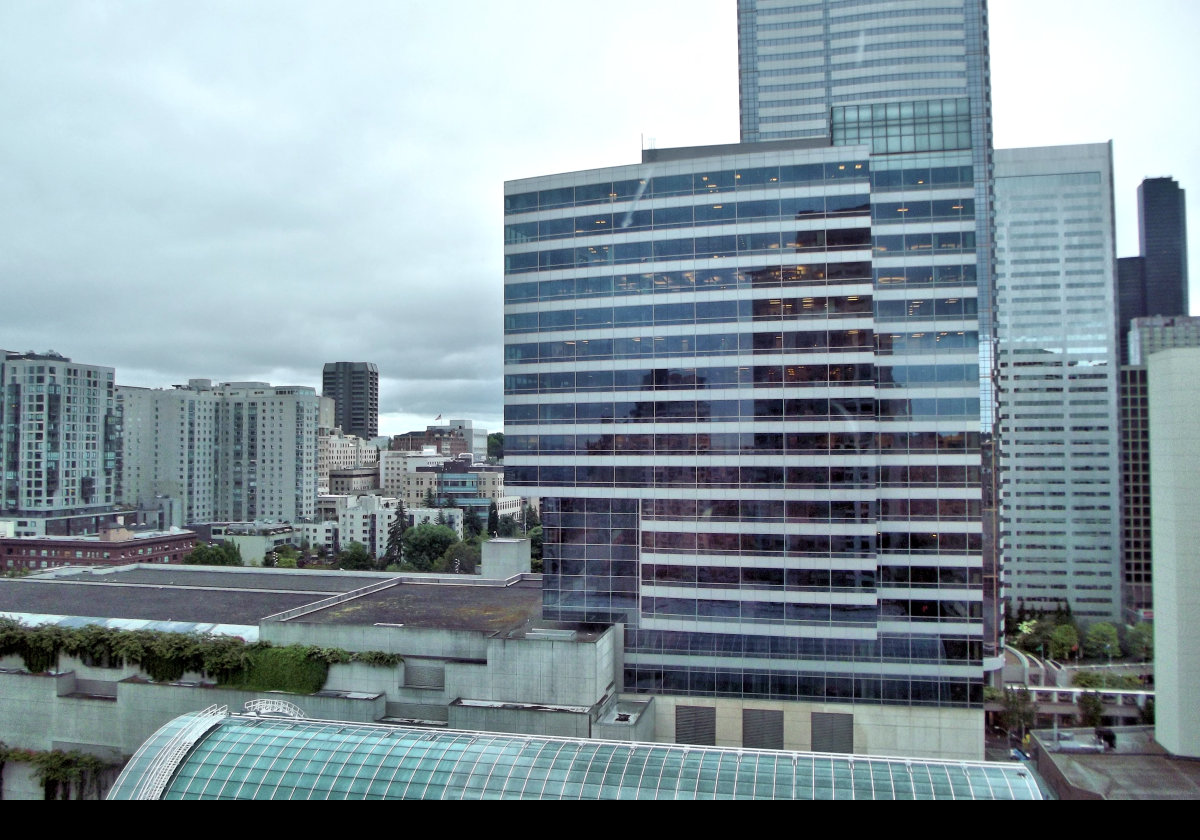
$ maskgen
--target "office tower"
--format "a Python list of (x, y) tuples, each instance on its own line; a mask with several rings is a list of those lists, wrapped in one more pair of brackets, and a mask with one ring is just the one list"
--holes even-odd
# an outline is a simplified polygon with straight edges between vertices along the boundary
[(1136, 622), (1153, 618), (1152, 579), (1152, 546), (1151, 537), (1149, 417), (1146, 369), (1145, 365), (1123, 365), (1120, 370), (1120, 398), (1119, 417), (1121, 441), (1121, 469), (1122, 601), (1126, 620)]
[[(63, 534), (94, 530), (96, 514), (113, 508), (119, 438), (113, 399), (114, 368), (76, 363), (51, 351), (43, 354), (5, 352), (0, 367), (0, 469), (3, 479), (2, 513), (30, 518), (17, 529), (19, 533), (46, 533)], [(67, 523), (75, 517), (84, 517), (72, 525)]]
[(1138, 187), (1139, 232), (1140, 256), (1119, 259), (1119, 329), (1121, 333), (1123, 363), (1133, 363), (1126, 348), (1127, 333), (1134, 318), (1152, 316), (1184, 316), (1189, 315), (1186, 213), (1185, 191), (1171, 178), (1147, 178)]
[(121, 493), (126, 504), (146, 504), (160, 495), (178, 500), (175, 525), (213, 521), (292, 521), (314, 515), (317, 486), (317, 429), (319, 398), (312, 388), (272, 386), (266, 383), (240, 382), (213, 385), (210, 380), (192, 379), (187, 386), (155, 390), (122, 386), (118, 390), (126, 436), (123, 448), (124, 473)]
[(1173, 754), (1200, 758), (1200, 728), (1196, 724), (1196, 698), (1200, 693), (1200, 648), (1195, 643), (1196, 622), (1200, 612), (1200, 572), (1196, 547), (1200, 539), (1200, 520), (1196, 508), (1200, 492), (1200, 429), (1195, 420), (1200, 411), (1200, 390), (1196, 385), (1196, 372), (1200, 365), (1200, 349), (1178, 347), (1150, 355), (1148, 362), (1152, 514), (1154, 568), (1154, 598), (1156, 681), (1156, 740)]
[[(830, 104), (811, 136), (719, 147), (646, 151), (640, 164), (509, 182), (506, 186), (506, 484), (539, 488), (545, 532), (544, 614), (563, 619), (624, 622), (626, 629), (624, 691), (655, 696), (662, 739), (774, 744), (786, 728), (811, 749), (980, 756), (984, 660), (995, 657), (995, 568), (983, 522), (989, 501), (983, 460), (991, 425), (988, 170), (990, 149), (982, 4), (967, 3), (937, 14), (938, 38), (956, 42), (959, 60), (938, 63), (955, 74), (932, 94), (923, 87), (860, 105), (853, 88), (816, 76)], [(871, 37), (881, 25), (871, 4), (809, 3), (816, 15), (773, 14), (783, 4), (740, 3), (743, 113), (764, 116), (765, 53), (776, 37), (834, 57), (843, 47), (823, 22), (828, 14)]]
[(335, 423), (347, 434), (352, 434), (369, 441), (378, 435), (378, 368), (373, 362), (337, 362), (324, 364), (321, 395), (335, 399)]
[(1116, 296), (1111, 144), (995, 151), (997, 351), (998, 367), (1002, 550), (1007, 590), (1014, 606), (1051, 611), (1066, 602), (1081, 621), (1119, 621), (1121, 605), (1120, 526), (1120, 448), (1117, 409), (1119, 382), (1118, 346), (1113, 317)]
[(1146, 315), (1188, 315), (1188, 280), (1186, 214), (1185, 192), (1171, 177), (1145, 179), (1138, 188), (1139, 242), (1145, 269)]
[(1152, 316), (1134, 319), (1128, 334), (1128, 350), (1131, 363), (1121, 367), (1120, 419), (1121, 441), (1123, 602), (1127, 620), (1134, 622), (1153, 618), (1152, 575), (1151, 483), (1147, 365), (1151, 355), (1166, 349), (1200, 347), (1200, 317), (1180, 316)]

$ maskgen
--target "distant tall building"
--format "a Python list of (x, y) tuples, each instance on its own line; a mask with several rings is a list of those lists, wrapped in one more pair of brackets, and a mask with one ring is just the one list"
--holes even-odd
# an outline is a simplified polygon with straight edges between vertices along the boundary
[(1147, 365), (1152, 355), (1170, 348), (1200, 348), (1200, 317), (1170, 316), (1153, 316), (1133, 319), (1128, 336), (1130, 364), (1121, 367), (1122, 510), (1122, 570), (1126, 618), (1131, 621), (1144, 620), (1153, 616), (1152, 526), (1149, 398), (1147, 383)]
[[(646, 151), (638, 164), (508, 182), (505, 189), (506, 485), (537, 487), (544, 523), (543, 613), (562, 620), (621, 621), (626, 627), (624, 691), (657, 697), (662, 740), (780, 745), (784, 728), (807, 733), (813, 750), (981, 755), (984, 668), (998, 662), (994, 546), (988, 528), (992, 391), (990, 127), (984, 9), (976, 0), (892, 4), (745, 0), (738, 4), (744, 141), (738, 145)], [(894, 51), (885, 36), (899, 30), (912, 42)]]
[(997, 325), (1002, 548), (1007, 591), (1013, 604), (1049, 611), (1066, 602), (1083, 621), (1118, 621), (1121, 613), (1120, 472), (1118, 415), (1119, 368), (1114, 319), (1115, 282), (1111, 144), (995, 151)]
[(378, 435), (379, 391), (379, 377), (377, 365), (367, 362), (336, 362), (324, 364), (322, 394), (335, 400), (335, 423), (344, 433), (353, 435), (369, 441)]
[(1185, 192), (1174, 179), (1167, 177), (1145, 179), (1138, 189), (1140, 257), (1122, 258), (1119, 262), (1119, 326), (1123, 346), (1122, 361), (1129, 363), (1130, 359), (1126, 344), (1126, 335), (1133, 319), (1148, 316), (1185, 316), (1189, 314), (1187, 241)]
[[(114, 368), (76, 363), (51, 351), (43, 354), (5, 352), (0, 365), (0, 471), (3, 493), (0, 508), (4, 515), (29, 517), (31, 521), (17, 528), (18, 534), (95, 532), (96, 515), (113, 508), (120, 433), (114, 408)], [(46, 528), (47, 520), (57, 520), (59, 525)], [(81, 517), (75, 525), (67, 524), (74, 517)]]
[(179, 499), (176, 525), (196, 522), (269, 520), (294, 522), (314, 514), (317, 489), (317, 429), (319, 398), (311, 387), (279, 387), (257, 382), (224, 383), (214, 387), (210, 380), (196, 379), (168, 391), (122, 386), (118, 389), (124, 433), (122, 498), (127, 504), (150, 503), (157, 495)]

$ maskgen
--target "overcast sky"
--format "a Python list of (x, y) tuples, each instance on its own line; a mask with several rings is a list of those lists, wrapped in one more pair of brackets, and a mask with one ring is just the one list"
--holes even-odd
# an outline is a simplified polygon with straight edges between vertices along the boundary
[[(735, 1), (479, 2), (42, 2), (6, 0), (0, 14), (0, 348), (56, 350), (81, 362), (114, 366), (120, 384), (165, 387), (193, 377), (314, 385), (326, 360), (374, 361), (381, 371), (381, 432), (424, 428), (439, 413), (498, 431), (501, 414), (502, 191), (506, 179), (637, 162), (643, 142), (661, 147), (736, 142), (738, 131)], [(1119, 256), (1137, 253), (1135, 188), (1143, 177), (1169, 175), (1200, 197), (1197, 36), (1200, 4), (1184, 0), (993, 0), (990, 7), (995, 145), (1001, 147), (1114, 140)]]

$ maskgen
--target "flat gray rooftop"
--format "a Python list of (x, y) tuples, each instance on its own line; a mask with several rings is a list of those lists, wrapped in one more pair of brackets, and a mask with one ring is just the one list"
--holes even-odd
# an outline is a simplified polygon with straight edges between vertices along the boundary
[(250, 572), (210, 567), (165, 566), (159, 567), (144, 566), (107, 573), (72, 572), (50, 577), (35, 576), (21, 579), (0, 579), (0, 612), (228, 624), (254, 625), (267, 616), (315, 602), (380, 581), (384, 576), (366, 576), (349, 573), (325, 574), (302, 571)]
[(523, 633), (537, 623), (541, 627), (541, 583), (537, 580), (524, 580), (507, 586), (481, 585), (475, 581), (459, 583), (401, 582), (382, 590), (366, 594), (293, 619), (297, 622), (330, 624), (371, 625), (379, 623), (511, 635)]

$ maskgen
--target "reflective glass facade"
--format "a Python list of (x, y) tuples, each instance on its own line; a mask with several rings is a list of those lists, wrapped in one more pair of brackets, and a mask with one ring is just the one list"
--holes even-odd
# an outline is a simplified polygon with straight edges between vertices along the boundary
[(996, 151), (998, 353), (999, 362), (1003, 557), (1008, 590), (1015, 606), (1051, 611), (1065, 602), (1082, 621), (1118, 621), (1121, 617), (1120, 439), (1118, 430), (1119, 348), (1115, 329), (1116, 291), (1111, 152), (1109, 144)]
[[(909, 156), (904, 167), (873, 172), (864, 146), (758, 152), (749, 144), (737, 152), (513, 182), (506, 188), (506, 482), (542, 496), (545, 533), (544, 612), (563, 620), (620, 621), (627, 625), (625, 689), (634, 692), (962, 706), (981, 703), (983, 620), (978, 316), (970, 153), (937, 167)], [(556, 232), (559, 218), (578, 232), (565, 244)]]
[(581, 800), (610, 799), (921, 799), (1041, 799), (1033, 777), (1016, 764), (877, 758), (565, 739), (272, 718), (184, 716), (167, 724), (141, 747), (112, 788), (108, 799), (262, 800), (285, 799), (558, 799)]
[(506, 191), (506, 480), (544, 498), (546, 615), (567, 619), (626, 623), (625, 690), (650, 694), (979, 707), (985, 658), (996, 656), (999, 633), (992, 452), (991, 140), (984, 8), (973, 0), (903, 4), (743, 0), (739, 5), (743, 141), (799, 138), (793, 143), (647, 152), (642, 164), (510, 182)]

